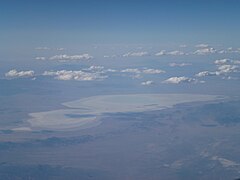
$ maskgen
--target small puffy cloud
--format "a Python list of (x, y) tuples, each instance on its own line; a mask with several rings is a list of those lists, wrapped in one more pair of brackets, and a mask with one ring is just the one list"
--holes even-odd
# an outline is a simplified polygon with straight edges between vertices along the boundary
[(205, 55), (214, 53), (218, 52), (212, 47), (211, 47), (207, 44), (199, 44), (194, 47), (200, 48), (194, 52), (193, 53), (193, 54), (200, 55)]
[(198, 44), (194, 47), (201, 48), (208, 48), (210, 46), (207, 44)]
[(183, 44), (178, 47), (182, 48), (186, 48), (188, 46), (184, 44)]
[(166, 72), (160, 69), (145, 69), (141, 70), (136, 68), (129, 68), (127, 69), (121, 70), (121, 72), (126, 73), (132, 73), (141, 74), (139, 73), (148, 74), (159, 74), (164, 73)]
[(215, 72), (205, 71), (200, 72), (195, 75), (197, 77), (213, 76), (216, 76), (225, 75), (229, 73), (234, 73), (239, 72), (239, 67), (236, 65), (223, 64), (219, 63), (222, 64), (217, 66), (217, 70)]
[(159, 74), (164, 73), (166, 72), (160, 69), (145, 69), (141, 72), (145, 74)]
[(240, 53), (240, 49), (238, 48), (228, 47), (230, 48), (227, 48), (226, 52), (229, 53)]
[(217, 52), (217, 53), (222, 54), (224, 54), (228, 52), (225, 50), (220, 50), (218, 51)]
[(178, 50), (174, 51), (171, 51), (166, 54), (168, 55), (172, 55), (176, 56), (181, 55), (186, 55), (184, 52), (180, 51), (176, 51)]
[(152, 81), (144, 81), (146, 82), (142, 82), (141, 85), (145, 86), (149, 86), (154, 84), (154, 82)]
[(56, 48), (57, 51), (64, 51), (66, 49), (64, 48)]
[(102, 57), (107, 58), (115, 58), (119, 56), (115, 55), (105, 55)]
[(222, 66), (218, 66), (218, 71), (216, 71), (220, 74), (229, 73), (233, 72), (237, 72), (238, 70), (238, 66), (236, 65), (220, 65)]
[(144, 51), (142, 52), (129, 52), (123, 55), (123, 57), (137, 57), (148, 56), (149, 54), (150, 53)]
[(56, 48), (42, 47), (36, 47), (35, 50), (53, 50), (62, 51), (66, 49), (64, 48)]
[(41, 56), (42, 57), (37, 57), (34, 59), (39, 60), (46, 60), (46, 58)]
[(90, 66), (89, 68), (85, 68), (84, 70), (91, 71), (100, 71), (104, 69), (104, 67), (102, 66)]
[[(138, 79), (142, 77), (141, 74), (141, 70), (140, 70), (136, 68), (129, 68), (125, 69), (119, 71), (122, 73), (129, 73), (126, 75), (134, 79)], [(125, 74), (124, 75), (125, 77)]]
[(221, 54), (225, 54), (236, 53), (240, 53), (240, 50), (239, 49), (235, 49), (231, 47), (228, 47), (230, 48), (219, 50), (218, 53)]
[(121, 72), (126, 73), (141, 73), (141, 71), (139, 69), (135, 68), (126, 68), (128, 69), (121, 70)]
[(26, 71), (18, 71), (15, 69), (10, 70), (9, 72), (5, 73), (5, 76), (9, 78), (13, 78), (24, 77), (33, 77), (34, 75), (34, 71), (30, 70)]
[(204, 71), (198, 73), (194, 76), (201, 77), (209, 76), (213, 76), (217, 75), (216, 72)]
[(224, 59), (215, 60), (214, 64), (215, 63), (217, 65), (230, 64), (240, 64), (240, 60), (233, 60), (226, 58)]
[(176, 51), (171, 51), (167, 52), (166, 50), (161, 50), (161, 51), (155, 54), (155, 56), (160, 56), (169, 55), (178, 56), (182, 55), (186, 55), (187, 54), (181, 51), (175, 50)]
[(227, 80), (239, 80), (239, 78), (237, 77), (228, 76), (226, 77), (222, 77), (222, 79)]
[(209, 54), (216, 53), (216, 50), (214, 48), (210, 47), (211, 48), (205, 48), (196, 50), (193, 54), (200, 55), (205, 55)]
[(184, 77), (186, 76), (182, 76), (180, 77), (172, 77), (167, 79), (163, 81), (163, 83), (172, 84), (189, 83), (197, 83), (198, 81), (196, 79), (192, 78)]
[(166, 50), (161, 50), (161, 51), (155, 54), (155, 56), (162, 56), (167, 54)]
[(172, 67), (181, 67), (193, 65), (189, 63), (170, 63), (169, 66)]
[(240, 60), (233, 60), (232, 62), (235, 64), (240, 64)]
[(229, 59), (218, 59), (220, 60), (215, 60), (215, 62), (214, 63), (218, 65), (222, 64), (231, 63), (231, 60)]
[(129, 76), (133, 79), (139, 79), (143, 77), (139, 74), (134, 74), (133, 76)]
[(107, 76), (104, 76), (98, 73), (94, 73), (84, 72), (80, 70), (81, 71), (73, 71), (62, 70), (58, 71), (45, 71), (43, 74), (43, 75), (48, 76), (55, 76), (55, 79), (62, 80), (69, 80), (86, 81), (99, 80), (107, 78)]
[(106, 72), (117, 72), (117, 70), (113, 69), (107, 69)]
[(50, 50), (50, 48), (48, 47), (36, 47), (35, 50)]
[(62, 54), (60, 55), (56, 55), (49, 58), (51, 60), (67, 61), (76, 60), (89, 60), (93, 58), (94, 57), (88, 54), (74, 55), (70, 55)]

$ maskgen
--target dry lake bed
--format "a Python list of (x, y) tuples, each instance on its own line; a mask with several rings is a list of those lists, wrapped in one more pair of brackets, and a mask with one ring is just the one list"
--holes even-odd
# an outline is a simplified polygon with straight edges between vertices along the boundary
[(85, 98), (79, 100), (63, 103), (65, 107), (64, 109), (61, 109), (43, 112), (37, 112), (29, 114), (31, 118), (27, 120), (29, 126), (25, 127), (17, 127), (12, 130), (35, 130), (33, 129), (67, 131), (72, 129), (75, 130), (78, 128), (86, 128), (98, 125), (101, 123), (98, 117), (107, 113), (114, 113), (137, 112), (142, 112), (147, 111), (160, 110), (165, 108), (169, 108), (177, 104), (184, 103), (202, 101), (211, 101), (216, 100), (223, 97), (211, 95), (185, 94), (130, 94), (126, 95), (112, 95), (96, 96)]

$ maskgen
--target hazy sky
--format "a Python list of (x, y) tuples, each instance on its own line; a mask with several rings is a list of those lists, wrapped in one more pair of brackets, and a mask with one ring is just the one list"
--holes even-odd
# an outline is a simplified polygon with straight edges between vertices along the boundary
[[(240, 20), (240, 0), (213, 1), (198, 0), (170, 0), (166, 1), (154, 0), (64, 0), (38, 0), (9, 0), (1, 2), (0, 9), (0, 79), (6, 79), (13, 83), (13, 79), (29, 78), (29, 80), (48, 80), (69, 82), (76, 81), (80, 84), (90, 81), (95, 88), (95, 82), (103, 83), (101, 87), (108, 87), (112, 92), (114, 87), (124, 87), (128, 88), (130, 84), (136, 83), (134, 87), (137, 91), (143, 87), (150, 87), (157, 91), (162, 90), (165, 86), (167, 91), (174, 90), (182, 86), (186, 93), (190, 86), (201, 92), (202, 87), (208, 94), (212, 88), (212, 93), (218, 94), (220, 89), (222, 94), (231, 93), (239, 89), (240, 71)], [(106, 83), (114, 83), (110, 85)]]
[(240, 7), (240, 0), (185, 0), (181, 1), (177, 0), (170, 0), (166, 1), (156, 0), (80, 0), (38, 0), (34, 1), (30, 0), (10, 0), (1, 2), (0, 10), (1, 14), (0, 18), (1, 26), (0, 30), (1, 34), (1, 46), (26, 46), (40, 44), (52, 45), (65, 44), (98, 43), (122, 43), (126, 44), (131, 43), (192, 43), (207, 42), (219, 44), (237, 45), (240, 39), (238, 34), (240, 30), (240, 15), (239, 11)]

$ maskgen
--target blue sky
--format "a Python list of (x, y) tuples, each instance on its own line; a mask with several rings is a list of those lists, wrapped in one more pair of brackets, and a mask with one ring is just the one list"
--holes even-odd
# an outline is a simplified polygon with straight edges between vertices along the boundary
[(239, 24), (240, 15), (239, 11), (240, 5), (240, 1), (236, 0), (216, 1), (197, 1), (193, 0), (189, 1), (162, 1), (152, 0), (148, 1), (136, 0), (124, 0), (120, 1), (114, 0), (106, 0), (102, 1), (96, 0), (63, 1), (59, 0), (48, 1), (46, 0), (38, 1), (22, 0), (24, 1), (11, 0), (9, 1), (1, 2), (0, 12), (1, 32), (2, 45), (4, 44), (10, 46), (13, 44), (21, 46), (24, 45), (28, 46), (35, 43), (44, 44), (61, 44), (102, 43), (158, 43), (162, 44), (171, 43), (191, 43), (208, 42), (218, 44), (236, 45), (239, 41), (240, 22)]

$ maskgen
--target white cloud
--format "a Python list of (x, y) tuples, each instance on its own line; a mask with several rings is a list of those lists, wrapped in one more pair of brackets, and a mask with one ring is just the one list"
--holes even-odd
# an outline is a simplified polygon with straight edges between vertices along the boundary
[(188, 46), (184, 44), (183, 44), (178, 47), (182, 48), (186, 48)]
[(190, 78), (183, 76), (181, 77), (172, 77), (167, 79), (163, 81), (163, 83), (172, 84), (189, 83), (195, 83), (199, 82), (195, 79), (194, 78)]
[(240, 64), (240, 60), (233, 60), (227, 58), (223, 59), (215, 60), (215, 62), (214, 63), (218, 65), (219, 65), (228, 64), (226, 63), (231, 64)]
[(117, 70), (113, 69), (107, 69), (106, 72), (117, 72)]
[(220, 54), (224, 54), (228, 52), (225, 50), (219, 50), (218, 53)]
[(53, 50), (62, 51), (66, 49), (64, 48), (51, 48), (44, 46), (46, 47), (42, 46), (44, 47), (36, 47), (35, 50)]
[(189, 63), (170, 63), (169, 66), (172, 67), (181, 67), (193, 65)]
[(126, 73), (134, 73), (138, 74), (142, 73), (147, 74), (159, 74), (164, 73), (166, 72), (160, 69), (145, 69), (141, 70), (136, 68), (129, 68), (127, 69), (121, 70), (121, 72)]
[(48, 47), (36, 47), (35, 50), (50, 50), (50, 48)]
[(39, 60), (46, 60), (46, 58), (44, 57), (37, 57), (34, 59)]
[(144, 81), (146, 82), (142, 82), (141, 85), (146, 86), (153, 85), (155, 83), (152, 81)]
[(26, 71), (18, 71), (15, 69), (10, 70), (9, 72), (5, 73), (5, 76), (10, 78), (25, 77), (33, 77), (34, 75), (34, 71), (30, 70)]
[(141, 73), (141, 71), (139, 69), (135, 68), (130, 68), (126, 69), (120, 71), (122, 72), (127, 73)]
[(159, 56), (170, 55), (176, 56), (183, 55), (187, 55), (187, 54), (181, 51), (175, 50), (176, 51), (171, 51), (167, 52), (166, 50), (161, 50), (161, 51), (155, 54), (155, 56)]
[(134, 79), (139, 79), (143, 77), (139, 74), (134, 74), (136, 75), (130, 76)]
[(198, 44), (194, 47), (201, 48), (208, 48), (210, 46), (207, 44)]
[[(195, 75), (197, 77), (213, 76), (216, 76), (225, 75), (229, 73), (234, 73), (239, 72), (239, 66), (235, 65), (223, 64), (226, 61), (224, 60), (222, 61), (220, 61), (216, 63), (217, 65), (217, 70), (215, 72), (205, 71), (200, 72)], [(221, 64), (222, 65), (219, 65), (217, 64)]]
[(238, 70), (238, 66), (236, 65), (220, 65), (222, 66), (218, 66), (218, 71), (216, 71), (220, 74), (229, 73), (233, 72), (237, 72)]
[(172, 55), (176, 56), (181, 55), (186, 55), (184, 52), (176, 50), (177, 51), (171, 51), (166, 54), (168, 55)]
[(218, 59), (220, 60), (215, 60), (215, 62), (213, 63), (220, 65), (218, 64), (223, 64), (230, 63), (232, 61), (229, 59)]
[(233, 63), (236, 64), (240, 64), (240, 60), (234, 60)]
[(59, 71), (45, 71), (43, 74), (43, 75), (48, 76), (55, 76), (55, 79), (62, 80), (72, 80), (83, 81), (87, 81), (98, 80), (107, 78), (107, 76), (104, 76), (98, 73), (94, 73), (84, 72), (80, 70), (81, 71), (73, 71), (61, 70)]
[(147, 52), (129, 52), (125, 54), (124, 53), (123, 57), (138, 57), (147, 56), (150, 54)]
[(70, 60), (89, 60), (93, 58), (94, 57), (88, 54), (74, 55), (70, 55), (62, 54), (60, 55), (56, 55), (49, 58), (51, 60), (67, 61)]
[(222, 77), (222, 79), (227, 80), (239, 80), (239, 78), (237, 77), (228, 76), (226, 77)]
[(147, 74), (157, 74), (164, 73), (166, 72), (160, 69), (145, 69), (141, 72)]
[(227, 54), (234, 53), (240, 53), (240, 50), (239, 49), (235, 49), (231, 47), (228, 47), (230, 48), (219, 50), (218, 53), (221, 54), (226, 54), (229, 53)]
[(162, 56), (167, 54), (166, 50), (161, 50), (161, 51), (155, 54), (155, 56)]
[(209, 54), (216, 53), (216, 50), (215, 49), (211, 47), (212, 48), (205, 48), (196, 50), (193, 54), (200, 55), (205, 55)]
[(213, 76), (217, 75), (216, 72), (204, 71), (198, 73), (194, 76), (201, 77), (209, 76)]
[(56, 48), (57, 51), (61, 51), (65, 50), (65, 48)]
[(85, 68), (84, 70), (91, 71), (100, 71), (104, 69), (104, 67), (102, 66), (90, 66), (89, 68)]
[(115, 58), (119, 56), (115, 55), (105, 55), (102, 57), (107, 58)]

